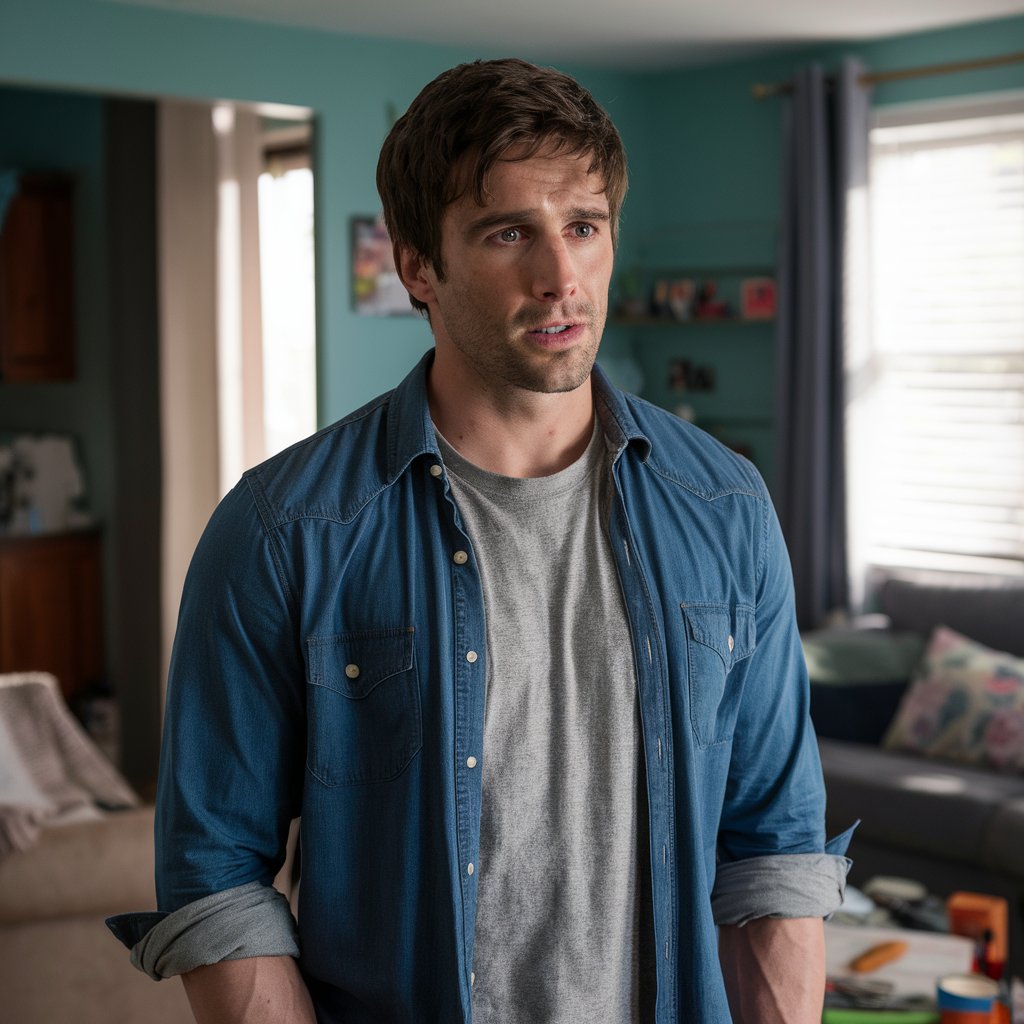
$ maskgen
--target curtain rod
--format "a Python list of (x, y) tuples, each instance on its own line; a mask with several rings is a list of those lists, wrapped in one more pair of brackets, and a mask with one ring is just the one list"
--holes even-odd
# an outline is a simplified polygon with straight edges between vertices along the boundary
[[(1024, 51), (992, 57), (892, 71), (867, 73), (859, 77), (858, 83), (866, 87), (889, 82), (982, 69), (1016, 63), (1024, 62)], [(752, 94), (759, 101), (778, 95), (792, 93), (792, 85), (789, 81), (772, 84), (756, 83), (752, 88)]]

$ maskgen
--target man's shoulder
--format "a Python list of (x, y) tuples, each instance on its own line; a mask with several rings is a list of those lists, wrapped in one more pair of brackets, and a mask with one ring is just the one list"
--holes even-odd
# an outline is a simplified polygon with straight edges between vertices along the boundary
[(729, 494), (746, 494), (758, 499), (767, 499), (767, 489), (759, 472), (749, 460), (694, 424), (635, 395), (619, 392), (638, 426), (650, 443), (650, 454), (645, 462), (649, 468), (703, 498), (712, 499)]
[(378, 396), (360, 408), (246, 471), (242, 481), (250, 488), (268, 525), (274, 526), (300, 518), (319, 518), (350, 521), (360, 508), (385, 486), (388, 478), (388, 411), (394, 394), (393, 390)]

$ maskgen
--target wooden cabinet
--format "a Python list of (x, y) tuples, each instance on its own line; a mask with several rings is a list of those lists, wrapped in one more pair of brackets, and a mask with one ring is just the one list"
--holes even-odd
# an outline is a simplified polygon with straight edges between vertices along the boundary
[(65, 176), (23, 174), (19, 180), (19, 189), (7, 207), (0, 233), (0, 378), (8, 382), (71, 379), (75, 374), (74, 343), (72, 225), (72, 181)]
[(104, 677), (100, 536), (95, 531), (37, 536), (0, 538), (0, 672), (25, 671), (49, 671), (57, 677), (64, 695), (68, 698)]

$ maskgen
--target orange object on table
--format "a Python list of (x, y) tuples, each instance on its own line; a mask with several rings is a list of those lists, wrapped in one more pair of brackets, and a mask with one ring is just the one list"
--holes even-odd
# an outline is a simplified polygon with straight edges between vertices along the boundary
[(997, 980), (1002, 977), (1008, 957), (1008, 905), (1005, 899), (987, 894), (968, 892), (955, 892), (946, 901), (950, 932), (973, 939), (976, 943), (976, 971)]
[(877, 944), (855, 958), (849, 965), (851, 970), (858, 973), (865, 973), (873, 971), (893, 962), (903, 956), (909, 947), (906, 941), (896, 940)]
[(1002, 1003), (996, 1003), (990, 1011), (971, 1011), (943, 1010), (940, 1014), (940, 1024), (1013, 1024), (1009, 1007)]

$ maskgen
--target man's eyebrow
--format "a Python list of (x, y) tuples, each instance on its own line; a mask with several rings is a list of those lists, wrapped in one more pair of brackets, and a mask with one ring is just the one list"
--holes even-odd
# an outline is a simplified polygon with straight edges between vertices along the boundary
[(605, 222), (610, 221), (610, 215), (608, 211), (597, 208), (575, 208), (569, 212), (571, 220), (595, 220)]
[[(472, 235), (502, 226), (518, 224), (529, 224), (536, 218), (536, 212), (529, 209), (521, 210), (495, 211), (472, 221), (467, 225), (466, 233)], [(609, 211), (598, 208), (575, 207), (567, 211), (567, 219), (572, 220), (582, 220), (606, 222), (610, 220)]]

